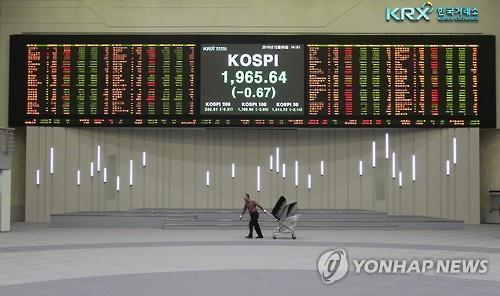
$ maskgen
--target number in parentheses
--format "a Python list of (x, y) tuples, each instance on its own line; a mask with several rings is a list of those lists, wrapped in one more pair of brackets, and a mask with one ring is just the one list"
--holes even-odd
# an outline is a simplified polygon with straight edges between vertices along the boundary
[(234, 100), (235, 98), (236, 100), (236, 87), (234, 86), (233, 85), (231, 93)]

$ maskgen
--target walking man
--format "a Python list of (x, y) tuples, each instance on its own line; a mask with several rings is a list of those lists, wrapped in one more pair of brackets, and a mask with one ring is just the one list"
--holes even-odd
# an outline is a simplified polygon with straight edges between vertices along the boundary
[(265, 209), (260, 205), (259, 205), (257, 201), (250, 199), (250, 197), (248, 193), (246, 193), (244, 197), (244, 206), (242, 212), (240, 216), (240, 221), (247, 210), (248, 210), (251, 220), (250, 218), (249, 227), (249, 234), (245, 237), (251, 239), (253, 236), (253, 230), (254, 226), (257, 233), (257, 238), (263, 238), (263, 237), (260, 226), (258, 222), (259, 214), (257, 210), (257, 207), (261, 209), (266, 213), (268, 211)]

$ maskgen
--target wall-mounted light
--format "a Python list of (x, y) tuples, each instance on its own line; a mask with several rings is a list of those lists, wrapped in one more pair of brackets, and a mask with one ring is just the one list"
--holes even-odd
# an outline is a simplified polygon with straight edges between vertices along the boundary
[(210, 171), (207, 170), (206, 173), (206, 186), (209, 187), (210, 185)]
[(90, 177), (94, 177), (94, 162), (90, 162)]
[(129, 186), (133, 186), (133, 160), (130, 160), (129, 165)]
[(392, 178), (395, 179), (396, 177), (396, 161), (395, 152), (392, 152)]
[(261, 188), (260, 173), (260, 166), (257, 166), (257, 192), (260, 192)]
[(385, 158), (388, 159), (389, 159), (389, 135), (387, 132), (385, 135)]
[(280, 161), (279, 162), (280, 156), (280, 152), (279, 147), (276, 147), (276, 173), (279, 173), (280, 171), (279, 165)]
[(402, 183), (403, 185), (402, 180), (402, 173), (403, 172), (399, 171), (399, 187), (402, 187)]
[(77, 186), (80, 186), (81, 184), (81, 174), (80, 170), (77, 170)]
[(450, 161), (448, 160), (446, 160), (446, 175), (449, 176), (450, 174)]
[(117, 176), (116, 179), (116, 191), (120, 191), (120, 176)]
[(359, 162), (359, 175), (362, 176), (363, 174), (363, 162), (361, 159)]
[(295, 164), (295, 185), (297, 188), (299, 180), (298, 171), (298, 162), (296, 159)]
[(376, 167), (376, 143), (374, 140), (372, 143), (372, 167)]
[(97, 147), (97, 172), (100, 172), (101, 168), (101, 147), (99, 144)]
[(270, 155), (269, 166), (269, 167), (272, 172), (273, 168), (273, 163), (274, 165), (273, 159), (273, 155)]
[(38, 168), (36, 171), (36, 177), (35, 179), (37, 187), (39, 184), (40, 186), (40, 171)]
[(108, 168), (104, 167), (103, 172), (103, 182), (106, 183), (107, 183), (107, 169)]
[(50, 174), (53, 175), (54, 173), (54, 147), (51, 147), (50, 150), (50, 161), (49, 166)]
[(453, 164), (456, 164), (457, 162), (457, 140), (455, 136), (453, 139)]
[(412, 181), (416, 181), (416, 157), (414, 153), (412, 156)]
[(234, 178), (235, 178), (235, 163), (232, 163), (231, 166), (231, 177)]
[(308, 189), (311, 190), (312, 186), (311, 174), (308, 174), (308, 180), (307, 178), (308, 184)]
[(324, 162), (322, 159), (320, 162), (320, 175), (323, 176), (324, 176)]
[(282, 177), (283, 179), (286, 178), (286, 165), (284, 162), (282, 165)]
[(146, 151), (142, 152), (142, 166), (145, 167), (146, 167), (146, 152), (144, 152)]

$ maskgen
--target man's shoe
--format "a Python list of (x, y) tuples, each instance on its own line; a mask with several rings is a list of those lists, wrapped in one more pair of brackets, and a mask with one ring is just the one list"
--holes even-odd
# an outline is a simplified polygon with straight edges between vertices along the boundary
[(250, 239), (254, 238), (251, 236), (245, 236), (245, 238)]
[(257, 236), (256, 238), (261, 239), (259, 238), (263, 238), (262, 234), (261, 236)]

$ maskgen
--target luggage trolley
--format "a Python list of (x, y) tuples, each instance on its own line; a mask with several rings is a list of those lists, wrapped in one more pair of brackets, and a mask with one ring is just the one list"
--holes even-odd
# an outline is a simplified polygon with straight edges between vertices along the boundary
[(298, 218), (301, 214), (296, 214), (297, 210), (297, 202), (293, 202), (288, 205), (285, 196), (281, 196), (276, 203), (270, 215), (267, 211), (268, 216), (269, 214), (277, 224), (276, 228), (273, 231), (272, 238), (276, 239), (278, 235), (282, 235), (291, 234), (292, 239), (296, 239), (295, 233), (295, 229)]

